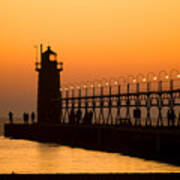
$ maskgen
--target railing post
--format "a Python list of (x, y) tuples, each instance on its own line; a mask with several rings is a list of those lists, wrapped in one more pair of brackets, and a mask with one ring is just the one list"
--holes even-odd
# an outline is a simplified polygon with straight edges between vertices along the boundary
[(95, 95), (95, 88), (96, 87), (92, 86), (93, 90), (92, 88), (93, 93), (92, 98), (92, 105), (94, 117), (95, 122), (94, 120), (95, 124), (98, 124), (96, 113), (96, 100), (94, 99)]
[(85, 87), (85, 95), (87, 98), (88, 94), (88, 89), (89, 88)]
[(139, 94), (139, 83), (140, 82), (136, 83), (136, 93)]
[(112, 93), (112, 89), (110, 85), (109, 87), (109, 96), (108, 109), (107, 123), (108, 125), (109, 123), (109, 118), (110, 120), (110, 125), (114, 124), (113, 123), (112, 109), (112, 101), (111, 97)]
[(173, 79), (171, 79), (170, 82), (170, 91), (172, 92), (174, 88), (173, 89), (174, 83)]
[(72, 89), (72, 103), (71, 107), (74, 111), (74, 89)]
[[(66, 123), (66, 115), (68, 115), (68, 118), (67, 118), (69, 121), (69, 94), (68, 90), (66, 90), (66, 94), (65, 99), (66, 97), (65, 103), (66, 103), (65, 107), (65, 111), (63, 119), (63, 123)], [(67, 121), (67, 123), (68, 123), (68, 122)]]
[(148, 121), (150, 126), (151, 126), (150, 110), (151, 106), (150, 99), (150, 82), (147, 82), (147, 102), (146, 100), (147, 111), (146, 124), (146, 128), (148, 125)]
[(88, 114), (88, 105), (87, 92), (87, 87), (85, 87), (85, 114)]
[(106, 123), (104, 121), (104, 110), (103, 112), (104, 107), (104, 103), (103, 94), (104, 89), (101, 85), (100, 88), (100, 109), (99, 120), (99, 124), (102, 117), (102, 124)]
[(158, 95), (159, 93), (158, 106), (159, 113), (158, 117), (157, 126), (160, 126), (158, 125), (162, 126), (163, 125), (162, 118), (162, 88), (163, 90), (162, 85), (162, 81), (163, 80), (159, 81), (159, 90)]
[(120, 112), (121, 106), (120, 108), (121, 104), (120, 97), (121, 90), (121, 86), (119, 84), (118, 87), (118, 91), (117, 104), (117, 110), (116, 121), (116, 125), (120, 124), (121, 126), (121, 116)]
[(149, 94), (151, 87), (151, 82), (147, 82), (147, 91)]
[(74, 107), (75, 103), (74, 98), (74, 89), (72, 89), (72, 93), (71, 106), (71, 114), (70, 112), (71, 116), (70, 114), (70, 120), (73, 125), (75, 122), (75, 114)]
[(160, 80), (159, 83), (158, 87), (159, 85), (159, 92), (162, 92), (162, 80)]
[[(139, 90), (140, 92), (139, 86), (139, 82), (137, 82), (136, 85), (136, 110), (139, 110), (139, 104), (140, 106), (139, 99)], [(140, 123), (141, 119), (139, 117), (135, 117), (135, 126), (140, 125), (141, 125), (141, 121)]]
[(127, 105), (126, 110), (127, 108), (126, 115), (126, 121), (128, 121), (128, 125), (132, 124), (131, 123), (130, 116), (130, 100), (129, 96), (130, 90), (130, 85), (128, 82), (127, 87), (127, 94), (126, 107)]
[[(79, 93), (78, 98), (78, 111), (81, 112), (81, 116), (82, 116), (81, 103), (81, 89), (79, 88), (78, 92), (79, 90), (78, 95)], [(79, 119), (79, 123), (81, 123), (81, 121), (82, 117), (78, 117), (81, 119)]]
[[(171, 115), (171, 120), (172, 126), (175, 126), (175, 119), (174, 106), (173, 90), (173, 81), (171, 78), (170, 83), (170, 110), (173, 115)], [(168, 121), (168, 127), (170, 125), (169, 122), (169, 118)]]

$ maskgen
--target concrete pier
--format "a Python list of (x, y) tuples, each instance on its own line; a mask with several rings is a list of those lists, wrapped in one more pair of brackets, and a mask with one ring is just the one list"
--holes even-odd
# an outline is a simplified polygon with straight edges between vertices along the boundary
[(5, 124), (5, 136), (8, 137), (26, 139), (40, 141), (60, 143), (60, 144), (67, 145), (74, 147), (83, 147), (88, 149), (92, 149), (113, 152), (118, 152), (129, 155), (141, 157), (148, 159), (155, 159), (165, 161), (176, 164), (180, 164), (180, 128), (174, 127), (169, 128), (161, 127), (157, 128), (149, 127), (120, 127), (93, 125), (51, 125), (27, 124)]

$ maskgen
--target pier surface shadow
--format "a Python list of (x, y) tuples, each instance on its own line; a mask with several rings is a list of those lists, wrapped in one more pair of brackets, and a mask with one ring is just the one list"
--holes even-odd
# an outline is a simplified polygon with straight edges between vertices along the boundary
[(5, 137), (24, 139), (33, 140), (41, 142), (57, 143), (63, 145), (74, 147), (79, 147), (94, 150), (98, 150), (108, 152), (114, 152), (119, 153), (130, 156), (142, 158), (149, 160), (156, 160), (160, 162), (170, 163), (174, 165), (180, 165), (180, 158), (179, 154), (180, 150), (180, 128), (149, 128), (121, 127), (117, 128), (113, 127), (87, 126), (84, 125), (80, 126), (68, 125), (48, 126), (44, 126), (36, 124), (29, 125), (23, 124), (5, 124)]

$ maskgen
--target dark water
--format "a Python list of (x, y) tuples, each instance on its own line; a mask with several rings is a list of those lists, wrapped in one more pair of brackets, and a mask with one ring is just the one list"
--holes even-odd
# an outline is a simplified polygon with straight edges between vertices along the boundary
[(11, 172), (20, 173), (106, 173), (129, 172), (180, 172), (180, 167), (168, 164), (156, 162), (157, 161), (144, 160), (144, 159), (125, 156), (119, 153), (110, 153), (88, 150), (80, 148), (72, 148), (65, 146), (54, 144), (42, 143), (25, 140), (16, 140), (10, 139), (3, 137), (3, 133), (2, 129), (4, 121), (1, 120), (0, 127), (0, 173), (13, 173)]

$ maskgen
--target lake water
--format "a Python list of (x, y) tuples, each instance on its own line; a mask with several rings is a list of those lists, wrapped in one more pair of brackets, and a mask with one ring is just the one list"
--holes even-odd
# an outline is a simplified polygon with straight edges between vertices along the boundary
[(3, 135), (3, 125), (4, 121), (1, 120), (0, 127), (0, 173), (13, 173), (11, 172), (19, 173), (50, 173), (101, 173), (142, 172), (180, 172), (180, 166), (171, 165), (171, 164), (162, 163), (150, 160), (146, 160), (139, 158), (132, 157), (123, 155), (119, 153), (109, 153), (97, 151), (82, 149), (84, 148), (72, 148), (67, 146), (63, 146), (58, 144), (42, 143), (26, 140), (18, 140), (6, 138)]

